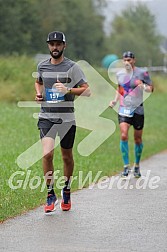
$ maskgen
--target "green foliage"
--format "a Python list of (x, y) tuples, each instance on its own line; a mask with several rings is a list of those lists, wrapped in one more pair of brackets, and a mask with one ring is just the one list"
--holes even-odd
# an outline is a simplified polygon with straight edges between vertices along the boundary
[(1, 91), (0, 96), (0, 100), (2, 101), (6, 101), (15, 102), (21, 100), (34, 100), (35, 95), (34, 84), (35, 79), (33, 79), (32, 74), (32, 73), (36, 71), (36, 63), (34, 59), (23, 55), (23, 56), (2, 57), (1, 55), (0, 60), (0, 73), (1, 71), (0, 88)]
[[(96, 53), (98, 48), (103, 48), (103, 40), (104, 34), (102, 31), (103, 27), (102, 26), (102, 18), (96, 14), (93, 10), (93, 6), (91, 1), (82, 1), (79, 6), (79, 8), (75, 10), (75, 6), (78, 1), (75, 0), (75, 3), (71, 1), (67, 1), (69, 2), (66, 5), (67, 10), (69, 10), (68, 23), (66, 32), (69, 39), (69, 51), (72, 51), (76, 53), (72, 56), (75, 58), (84, 59), (90, 62), (95, 64), (96, 60), (100, 60), (102, 56), (100, 53)], [(78, 10), (80, 14), (78, 16)], [(70, 19), (72, 15), (73, 19)], [(70, 12), (71, 9), (71, 14)], [(81, 23), (82, 25), (79, 24)]]
[(129, 50), (135, 53), (138, 60), (138, 64), (142, 66), (155, 65), (162, 65), (163, 63), (162, 59), (162, 55), (160, 51), (161, 36), (157, 32), (156, 27), (155, 18), (150, 12), (146, 5), (140, 3), (132, 7), (130, 5), (124, 10), (123, 10), (121, 14), (116, 16), (112, 23), (112, 32), (108, 42), (111, 41), (111, 45), (110, 50), (118, 55), (122, 58), (122, 52)]
[(0, 0), (0, 41), (1, 41), (0, 46), (0, 54), (6, 54), (11, 55), (9, 54), (17, 53), (21, 54), (29, 52), (30, 53), (35, 52), (36, 46), (36, 42), (34, 42), (34, 36), (38, 36), (39, 32), (39, 21), (37, 16), (35, 12), (35, 7), (33, 1), (29, 0), (18, 0), (14, 1), (10, 0), (5, 0), (7, 1)]
[(130, 5), (119, 15), (114, 18), (112, 25), (112, 33), (108, 39), (103, 29), (104, 17), (102, 14), (102, 8), (107, 4), (107, 0), (88, 0), (84, 1), (80, 0), (14, 0), (16, 1), (8, 0), (4, 1), (0, 0), (0, 55), (17, 55), (26, 54), (30, 55), (40, 53), (48, 53), (48, 48), (46, 42), (47, 35), (50, 31), (59, 30), (65, 33), (67, 40), (66, 56), (75, 60), (83, 59), (94, 65), (100, 65), (102, 58), (108, 54), (115, 54), (121, 57), (123, 51), (128, 50), (134, 51), (137, 57), (139, 65), (159, 65), (163, 64), (162, 56), (160, 50), (161, 36), (157, 34), (155, 18), (145, 4)]
[[(94, 63), (101, 60), (102, 56), (101, 50), (103, 51), (104, 45), (104, 41), (103, 20), (102, 16), (96, 10), (92, 0), (83, 1), (73, 0), (63, 0), (65, 1), (57, 0), (42, 0), (44, 1), (38, 0), (41, 6), (39, 14), (41, 18), (42, 31), (46, 41), (46, 34), (53, 30), (59, 30), (63, 31), (66, 35), (67, 41), (67, 45), (66, 56), (75, 59), (83, 59), (89, 61), (90, 63)], [(99, 52), (97, 54), (97, 49)]]
[(100, 62), (102, 56), (102, 52), (104, 48), (103, 42), (105, 35), (103, 29), (103, 18), (100, 13), (100, 7), (106, 0), (96, 0), (97, 4), (95, 5), (93, 0), (81, 1), (83, 0), (35, 0), (37, 1), (29, 0), (17, 0), (13, 1), (9, 0), (4, 1), (0, 0), (1, 7), (0, 10), (0, 38), (1, 42), (0, 47), (0, 54), (11, 54), (16, 53), (20, 54), (48, 53), (48, 49), (46, 43), (46, 38), (48, 33), (54, 30), (58, 30), (62, 31), (66, 34), (68, 45), (66, 51), (67, 57), (71, 57), (74, 59), (85, 59), (91, 63)]

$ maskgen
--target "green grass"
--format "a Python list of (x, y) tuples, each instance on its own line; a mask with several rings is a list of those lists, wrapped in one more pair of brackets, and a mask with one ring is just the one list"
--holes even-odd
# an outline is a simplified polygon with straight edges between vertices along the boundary
[[(38, 108), (19, 108), (17, 105), (18, 95), (6, 98), (9, 102), (5, 102), (1, 93), (0, 98), (1, 102), (0, 111), (1, 116), (0, 125), (1, 130), (0, 139), (0, 222), (6, 219), (20, 214), (39, 205), (44, 204), (46, 195), (46, 189), (41, 193), (41, 186), (33, 190), (30, 187), (29, 183), (35, 176), (39, 176), (43, 182), (43, 176), (41, 159), (27, 170), (23, 170), (19, 168), (16, 162), (17, 157), (34, 143), (39, 140), (39, 133), (36, 126), (37, 120), (32, 117), (34, 112), (38, 112)], [(119, 130), (117, 120), (117, 115), (114, 110), (107, 108), (101, 116), (108, 118), (114, 121), (117, 127), (115, 132), (93, 153), (87, 157), (81, 156), (77, 151), (77, 147), (80, 142), (90, 131), (77, 128), (76, 140), (74, 146), (74, 154), (75, 164), (74, 177), (79, 175), (79, 171), (83, 171), (85, 177), (91, 170), (93, 180), (98, 171), (102, 171), (101, 176), (110, 176), (119, 172), (122, 168), (122, 161), (119, 148)], [(157, 76), (153, 76), (155, 84), (155, 91), (145, 102), (145, 125), (143, 138), (144, 144), (144, 149), (142, 159), (148, 158), (150, 156), (167, 148), (167, 140), (166, 136), (167, 128), (167, 110), (166, 101), (167, 93), (166, 84), (167, 86), (166, 76)], [(16, 90), (24, 79), (24, 87), (19, 91), (19, 99), (24, 100), (31, 100), (34, 94), (33, 87), (34, 81), (30, 74), (34, 67), (34, 61), (29, 59), (28, 75), (24, 69), (27, 79), (22, 77), (22, 81), (15, 79), (15, 88)], [(55, 149), (54, 163), (55, 165), (55, 170), (60, 170), (59, 176), (63, 175), (62, 172), (62, 161), (59, 147)], [(16, 176), (13, 182), (16, 186), (19, 180), (24, 181), (20, 189), (12, 190), (9, 186), (9, 179), (14, 172), (23, 172)], [(131, 163), (133, 163), (133, 130), (131, 127), (129, 143)], [(12, 87), (13, 77), (12, 75), (3, 79), (0, 83), (1, 87), (8, 83), (9, 87)], [(78, 179), (72, 183), (72, 191), (78, 190)], [(27, 186), (25, 184), (26, 175), (30, 175)], [(28, 92), (24, 98), (24, 88)], [(60, 196), (60, 190), (56, 189), (56, 193)], [(21, 65), (23, 65), (25, 59), (23, 57)], [(20, 78), (20, 74), (18, 70), (18, 78)], [(88, 186), (88, 180), (84, 187)]]
[(32, 73), (37, 71), (36, 70), (36, 63), (34, 59), (26, 56), (20, 56), (16, 57), (0, 57), (0, 73), (1, 71), (0, 85), (1, 91), (0, 96), (0, 100), (3, 101), (15, 102), (16, 101), (33, 99), (31, 98), (34, 97), (34, 93), (33, 84), (35, 79), (32, 77)]

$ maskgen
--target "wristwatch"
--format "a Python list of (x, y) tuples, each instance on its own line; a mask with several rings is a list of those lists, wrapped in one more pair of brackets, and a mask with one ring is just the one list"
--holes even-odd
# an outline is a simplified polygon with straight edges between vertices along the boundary
[(143, 83), (144, 91), (146, 91), (147, 87), (147, 86), (148, 85), (144, 84)]
[(67, 88), (67, 93), (71, 93), (72, 88), (68, 87)]

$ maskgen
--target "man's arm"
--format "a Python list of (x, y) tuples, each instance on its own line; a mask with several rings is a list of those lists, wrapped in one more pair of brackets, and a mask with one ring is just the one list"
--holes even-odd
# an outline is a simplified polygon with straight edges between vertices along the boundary
[(64, 85), (61, 82), (57, 81), (59, 82), (55, 83), (55, 87), (56, 87), (58, 91), (63, 93), (66, 94), (70, 93), (78, 96), (82, 95), (85, 96), (90, 96), (91, 92), (90, 94), (90, 89), (88, 84), (86, 83), (81, 84), (79, 87), (77, 87), (69, 88)]
[(42, 101), (43, 99), (43, 95), (42, 97), (43, 91), (43, 83), (38, 81), (39, 80), (36, 80), (35, 85), (36, 95), (35, 100), (38, 101)]
[(143, 83), (143, 88), (145, 92), (150, 92), (150, 93), (154, 91), (154, 87), (152, 83), (152, 85), (148, 85)]
[(150, 93), (154, 91), (154, 87), (152, 83), (152, 81), (149, 75), (148, 71), (144, 71), (141, 80), (136, 80), (138, 81), (137, 85), (138, 84), (140, 88), (144, 90), (146, 92)]
[(79, 86), (80, 87), (75, 88), (71, 88), (70, 94), (71, 93), (78, 96), (82, 95), (83, 96), (90, 96), (91, 94), (89, 86), (87, 83), (84, 83)]
[(118, 87), (116, 91), (115, 97), (114, 100), (110, 101), (109, 106), (112, 108), (116, 105), (118, 101), (120, 96), (119, 87)]
[(150, 93), (149, 92), (151, 93), (152, 92), (154, 91), (154, 87), (152, 83), (149, 83), (149, 84), (145, 82), (144, 82), (141, 80), (136, 80), (136, 85), (142, 89), (146, 92)]

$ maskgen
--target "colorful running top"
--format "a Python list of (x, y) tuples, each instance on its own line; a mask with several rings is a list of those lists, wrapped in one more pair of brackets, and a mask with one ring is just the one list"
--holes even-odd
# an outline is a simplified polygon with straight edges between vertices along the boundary
[(137, 86), (137, 85), (138, 80), (140, 80), (145, 84), (151, 86), (152, 82), (148, 73), (148, 72), (141, 68), (137, 67), (135, 67), (133, 71), (134, 72), (129, 73), (129, 74), (124, 70), (117, 73), (118, 87), (118, 88), (120, 95), (120, 104), (118, 113), (123, 116), (132, 117), (134, 113), (140, 114), (142, 115), (144, 114), (143, 99), (143, 89)]

